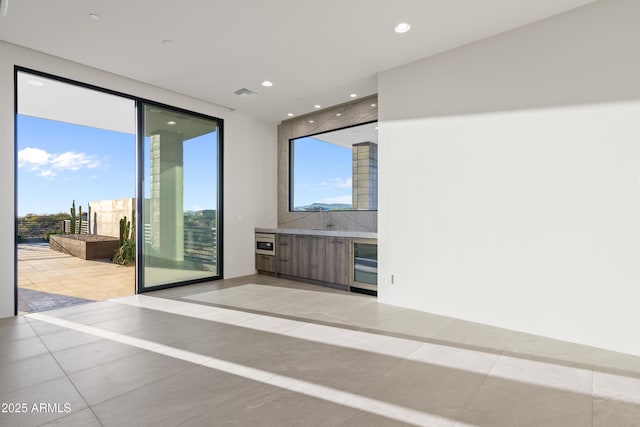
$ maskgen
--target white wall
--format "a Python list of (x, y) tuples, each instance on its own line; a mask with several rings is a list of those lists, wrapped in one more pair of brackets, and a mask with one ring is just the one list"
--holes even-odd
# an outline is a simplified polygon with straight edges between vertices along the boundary
[(640, 57), (637, 53), (637, 42), (640, 38), (640, 2), (633, 0), (602, 1), (534, 24), (381, 74), (379, 80), (380, 119), (379, 144), (379, 217), (380, 301), (516, 330), (640, 355), (640, 126)]
[(276, 226), (276, 124), (260, 122), (209, 103), (118, 76), (22, 48), (0, 41), (0, 136), (0, 179), (5, 189), (0, 212), (0, 228), (5, 231), (0, 242), (0, 318), (14, 315), (15, 252), (14, 243), (15, 214), (14, 209), (14, 66), (17, 65), (186, 109), (218, 117), (224, 120), (224, 276), (228, 278), (254, 273), (253, 235), (255, 226)]

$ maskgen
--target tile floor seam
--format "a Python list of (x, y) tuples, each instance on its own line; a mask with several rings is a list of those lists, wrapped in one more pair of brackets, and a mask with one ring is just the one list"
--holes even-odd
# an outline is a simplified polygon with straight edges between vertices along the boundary
[(491, 373), (495, 368), (498, 361), (501, 356), (494, 361), (493, 365), (489, 371), (485, 375), (482, 381), (478, 385), (475, 391), (471, 394), (469, 398), (460, 412), (457, 416), (458, 420), (454, 426), (458, 424), (458, 423), (463, 421), (461, 419), (469, 407), (471, 403), (478, 394), (487, 380), (491, 377)]
[(464, 422), (461, 419), (469, 407), (471, 403), (478, 394), (482, 387), (491, 376), (491, 374), (494, 370), (499, 361), (503, 357), (510, 342), (514, 339), (515, 335), (508, 340), (499, 355), (495, 359), (490, 369), (488, 370), (483, 379), (477, 387), (475, 391), (469, 398), (464, 407), (458, 415), (458, 420), (453, 427), (456, 427), (460, 422)]
[[(39, 339), (42, 344), (47, 350), (52, 358), (61, 370), (78, 395), (82, 400), (86, 406), (91, 412), (100, 425), (104, 427), (104, 425), (97, 416), (93, 409), (89, 404), (83, 395), (72, 380), (67, 372), (60, 363), (53, 353), (49, 348), (35, 329), (31, 324), (29, 319), (27, 317), (26, 320), (30, 325)], [(67, 414), (52, 421), (56, 421), (60, 419), (64, 418), (69, 415)]]
[[(43, 384), (66, 377), (66, 374), (63, 370), (63, 375), (62, 375), (33, 383), (26, 386), (23, 386), (7, 392), (5, 393), (0, 394), (0, 397), (2, 397), (19, 392), (29, 389), (29, 388)], [(44, 353), (39, 356), (47, 355)]]
[[(194, 414), (186, 419), (185, 419), (177, 424), (176, 423), (176, 427), (183, 426), (193, 420), (209, 411), (212, 408), (203, 407), (203, 409)], [(230, 396), (229, 398), (217, 403), (217, 405), (228, 402), (228, 401), (237, 397), (238, 396)], [(190, 410), (184, 412), (188, 413), (192, 411), (194, 409), (190, 409)]]
[[(127, 394), (153, 385), (157, 383), (165, 380), (173, 376), (181, 375), (191, 370), (195, 369), (199, 367), (199, 365), (192, 364), (195, 366), (190, 366), (183, 369), (179, 371), (162, 377), (147, 383), (112, 396), (103, 400), (98, 401), (93, 403), (91, 406), (97, 406), (103, 404), (112, 400), (118, 398)], [(148, 350), (147, 350), (142, 351), (150, 354), (154, 353)]]
[[(120, 357), (96, 364), (83, 369), (78, 371), (70, 372), (64, 371), (69, 377), (75, 375), (81, 374), (92, 369), (105, 365), (116, 362), (118, 362), (133, 356), (139, 355), (147, 350), (140, 349), (140, 351)], [(95, 341), (87, 343), (81, 344), (79, 345), (84, 345), (93, 344), (99, 341)], [(66, 351), (67, 349), (64, 350), (60, 350), (56, 352)], [(136, 347), (134, 346), (126, 345), (129, 347)]]
[[(43, 353), (35, 354), (25, 357), (20, 357), (20, 359), (19, 359), (5, 363), (0, 361), (0, 365), (10, 365), (19, 362), (26, 361), (39, 357), (43, 357), (41, 356), (48, 354), (45, 352), (41, 352)], [(39, 341), (39, 342), (43, 342), (39, 339), (39, 337), (31, 337), (34, 338), (38, 338)], [(15, 344), (15, 341), (12, 343)], [(47, 347), (47, 351), (49, 351), (48, 349)]]
[[(5, 393), (0, 394), (0, 398), (1, 397), (14, 393), (22, 391), (32, 387), (65, 377), (67, 373), (61, 369), (63, 374), (57, 377), (47, 379), (12, 390)], [(27, 322), (32, 330), (36, 335), (40, 342), (46, 348), (47, 352), (20, 359), (16, 361), (8, 363), (8, 365), (21, 362), (25, 360), (28, 360), (47, 355), (51, 356), (55, 360), (57, 365), (57, 361), (53, 357), (49, 349), (31, 325)], [(24, 338), (19, 339), (10, 341), (11, 344)]]

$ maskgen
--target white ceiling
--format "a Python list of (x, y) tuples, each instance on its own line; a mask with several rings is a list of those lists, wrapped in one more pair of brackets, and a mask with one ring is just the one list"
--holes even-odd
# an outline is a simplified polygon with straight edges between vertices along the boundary
[[(272, 122), (284, 120), (289, 112), (299, 115), (313, 111), (316, 104), (326, 107), (348, 101), (351, 93), (365, 96), (377, 93), (377, 73), (548, 17), (588, 3), (594, 0), (258, 0), (110, 0), (0, 0), (7, 8), (6, 16), (0, 15), (0, 39), (231, 108), (247, 115)], [(410, 22), (413, 30), (401, 35), (394, 33), (393, 26), (402, 21)], [(259, 95), (239, 96), (233, 93), (242, 87), (257, 91)], [(273, 88), (262, 87), (260, 83), (266, 79), (274, 81)], [(92, 13), (100, 16), (100, 21), (89, 18)], [(163, 45), (162, 40), (174, 41)]]
[(50, 79), (19, 72), (17, 77), (18, 95), (18, 114), (41, 118), (131, 134), (135, 134), (136, 125), (135, 104), (133, 100)]

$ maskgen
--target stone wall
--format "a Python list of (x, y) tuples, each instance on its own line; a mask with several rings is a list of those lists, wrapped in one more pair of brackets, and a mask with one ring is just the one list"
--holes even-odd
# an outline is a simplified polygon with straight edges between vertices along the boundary
[(378, 185), (378, 155), (377, 144), (370, 142), (365, 142), (354, 144), (352, 148), (353, 157), (352, 178), (352, 204), (354, 210), (377, 210), (378, 193), (377, 189)]

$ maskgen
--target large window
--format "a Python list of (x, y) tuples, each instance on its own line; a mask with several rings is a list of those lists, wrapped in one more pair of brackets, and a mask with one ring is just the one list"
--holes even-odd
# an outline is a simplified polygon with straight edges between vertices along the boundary
[(374, 122), (310, 136), (297, 138), (290, 141), (290, 211), (372, 210), (377, 210), (377, 123)]

